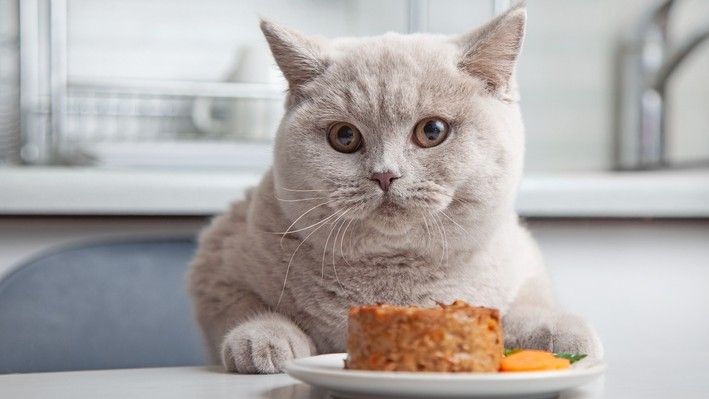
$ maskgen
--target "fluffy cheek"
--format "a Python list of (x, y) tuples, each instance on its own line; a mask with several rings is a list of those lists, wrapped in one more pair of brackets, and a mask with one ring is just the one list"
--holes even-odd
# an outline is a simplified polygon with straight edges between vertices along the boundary
[(521, 130), (521, 125), (517, 126), (517, 118), (513, 115), (504, 114), (494, 123), (489, 123), (484, 130), (479, 128), (474, 136), (474, 141), (465, 146), (459, 146), (468, 154), (467, 161), (460, 174), (461, 180), (458, 184), (458, 191), (460, 195), (471, 199), (487, 208), (509, 203), (512, 199), (521, 174), (523, 158), (523, 138)]
[[(330, 146), (323, 130), (306, 124), (291, 123), (284, 126), (276, 141), (274, 169), (277, 185), (294, 190), (319, 190), (317, 191), (291, 191), (287, 194), (283, 193), (282, 198), (286, 196), (290, 199), (303, 198), (320, 198), (322, 203), (329, 200), (328, 208), (340, 210), (359, 202), (366, 193), (356, 187), (367, 177), (363, 177), (361, 154), (359, 152), (346, 154), (338, 152)], [(375, 185), (371, 183), (369, 188), (374, 189)]]
[[(278, 137), (274, 152), (275, 157), (273, 170), (275, 178), (276, 194), (279, 206), (290, 221), (300, 220), (295, 228), (302, 228), (327, 218), (344, 209), (336, 204), (331, 195), (332, 189), (332, 182), (346, 173), (347, 167), (340, 162), (334, 162), (332, 157), (334, 152), (329, 145), (318, 140), (318, 134), (309, 135), (291, 131)], [(309, 234), (314, 230), (306, 230), (303, 235)]]
[(309, 122), (298, 112), (287, 115), (283, 120), (277, 136), (274, 151), (274, 171), (280, 183), (285, 184), (290, 184), (292, 189), (326, 189), (323, 177), (342, 171), (336, 170), (338, 165), (332, 162), (331, 158), (334, 152), (327, 143), (325, 134), (322, 129)]
[(463, 134), (459, 133), (454, 137), (451, 137), (440, 146), (428, 149), (415, 149), (412, 157), (416, 158), (418, 162), (413, 168), (418, 179), (424, 181), (429, 180), (443, 187), (447, 193), (452, 195), (464, 181), (468, 179), (475, 174), (475, 167), (477, 150), (470, 139)]
[(303, 162), (304, 158), (297, 155), (298, 153), (302, 153), (308, 145), (293, 143), (289, 137), (279, 137), (274, 148), (274, 172), (276, 179), (276, 184), (282, 188), (295, 189), (301, 190), (308, 189), (322, 189), (321, 185), (313, 179), (308, 171), (314, 165), (307, 165)]

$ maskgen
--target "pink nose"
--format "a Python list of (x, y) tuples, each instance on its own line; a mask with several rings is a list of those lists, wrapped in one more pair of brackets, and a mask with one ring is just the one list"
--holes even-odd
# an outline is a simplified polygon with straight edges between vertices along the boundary
[(399, 178), (400, 176), (390, 171), (379, 173), (373, 173), (371, 177), (372, 180), (378, 181), (380, 188), (384, 191), (388, 191), (389, 187), (394, 180)]

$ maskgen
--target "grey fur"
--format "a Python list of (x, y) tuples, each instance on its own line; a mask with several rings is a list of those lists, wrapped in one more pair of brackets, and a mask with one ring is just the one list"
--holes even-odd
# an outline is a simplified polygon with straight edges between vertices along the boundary
[[(287, 359), (344, 350), (348, 306), (381, 302), (406, 305), (429, 305), (461, 299), (477, 305), (498, 308), (503, 312), (507, 346), (540, 348), (602, 356), (600, 341), (583, 320), (559, 311), (552, 296), (550, 283), (537, 246), (518, 220), (513, 204), (523, 167), (524, 135), (513, 72), (524, 31), (525, 9), (518, 7), (474, 32), (458, 37), (422, 34), (411, 35), (387, 34), (379, 37), (329, 40), (308, 38), (263, 20), (262, 28), (277, 61), (290, 83), (286, 112), (276, 138), (273, 167), (244, 200), (233, 204), (228, 212), (215, 218), (201, 236), (199, 249), (191, 268), (190, 283), (196, 314), (212, 354), (230, 371), (269, 373), (282, 371)], [(416, 122), (427, 116), (440, 116), (450, 121), (451, 135), (439, 146), (425, 149), (417, 147), (410, 138)], [(342, 121), (356, 125), (364, 136), (364, 145), (357, 153), (345, 154), (334, 151), (325, 138), (329, 125)], [(385, 196), (370, 175), (387, 170), (401, 174)]]

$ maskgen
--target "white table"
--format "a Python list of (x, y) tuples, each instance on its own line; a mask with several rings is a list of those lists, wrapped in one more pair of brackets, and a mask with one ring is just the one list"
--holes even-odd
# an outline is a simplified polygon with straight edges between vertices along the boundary
[[(0, 376), (0, 398), (6, 399), (15, 398), (29, 399), (36, 398), (89, 398), (180, 399), (184, 398), (231, 399), (287, 399), (330, 398), (328, 393), (299, 382), (286, 375), (241, 375), (224, 373), (219, 368), (179, 367), (175, 368), (161, 368), (22, 374)], [(625, 399), (706, 398), (709, 391), (709, 381), (703, 375), (707, 372), (706, 368), (689, 370), (674, 368), (672, 373), (664, 374), (661, 369), (654, 367), (649, 359), (634, 359), (635, 370), (619, 364), (611, 365), (606, 376), (584, 387), (563, 393), (560, 399), (594, 399), (598, 398)], [(698, 359), (693, 366), (698, 366), (703, 360)]]

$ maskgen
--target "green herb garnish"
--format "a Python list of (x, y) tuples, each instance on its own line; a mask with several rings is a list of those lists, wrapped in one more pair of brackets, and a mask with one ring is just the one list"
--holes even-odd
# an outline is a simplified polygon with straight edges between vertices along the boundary
[(581, 360), (588, 356), (585, 354), (573, 354), (564, 352), (560, 352), (558, 353), (554, 353), (554, 357), (568, 359), (570, 362), (572, 364), (576, 362)]
[[(583, 359), (588, 356), (585, 354), (575, 354), (564, 352), (553, 353), (554, 357), (568, 359), (570, 362), (572, 364)], [(524, 349), (516, 348), (511, 349), (509, 348), (504, 348), (504, 356), (508, 356), (521, 351)]]
[(515, 348), (513, 349), (505, 348), (503, 354), (505, 355), (503, 356), (508, 356), (518, 352), (522, 350), (523, 349)]

